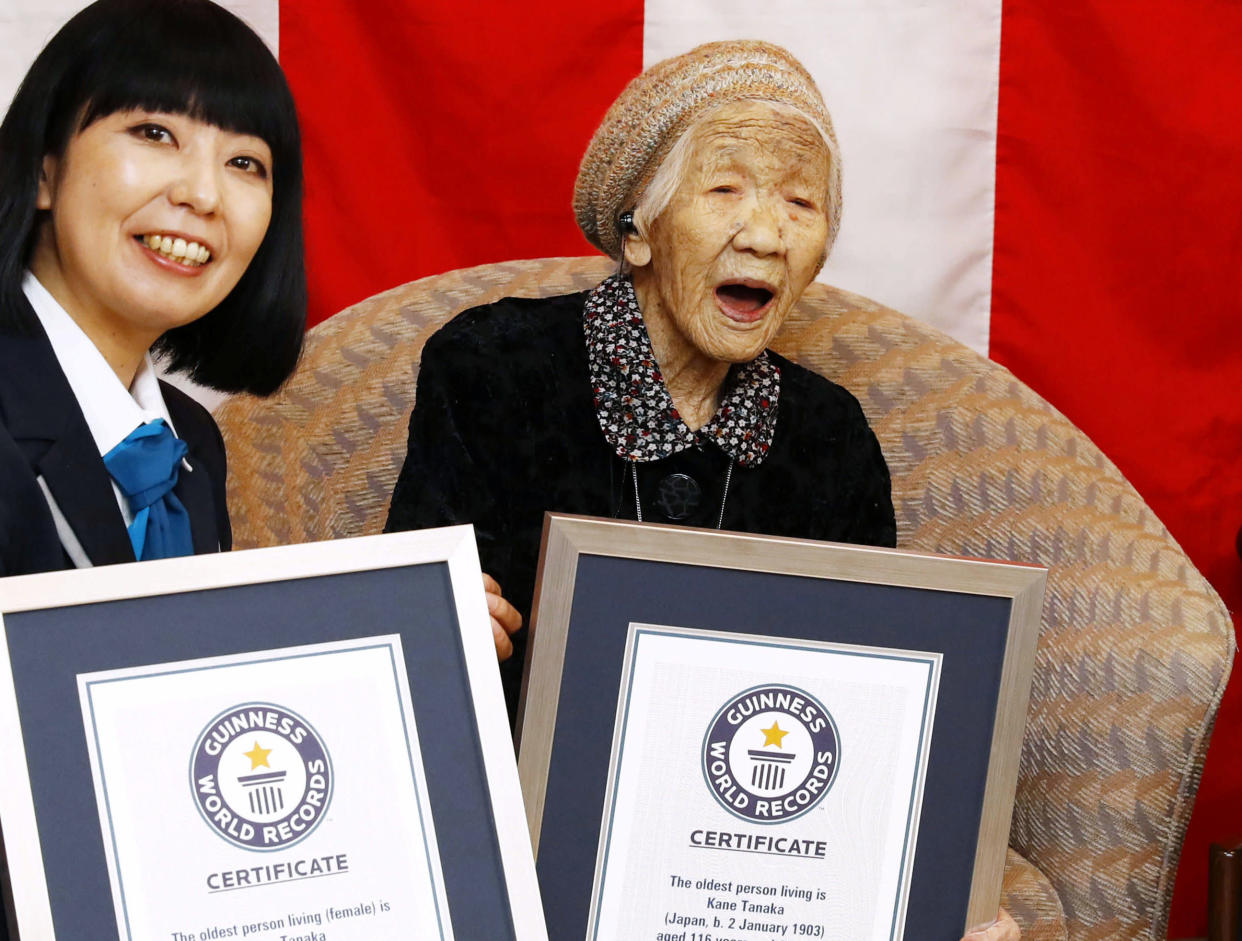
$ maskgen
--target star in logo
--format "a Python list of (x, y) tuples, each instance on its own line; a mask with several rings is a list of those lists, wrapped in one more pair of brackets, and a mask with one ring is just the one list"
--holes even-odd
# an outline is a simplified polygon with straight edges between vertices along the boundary
[(255, 740), (252, 750), (243, 754), (251, 760), (251, 771), (261, 766), (271, 767), (268, 760), (268, 756), (272, 749), (265, 749), (260, 747), (259, 743)]
[(779, 728), (778, 721), (774, 720), (772, 727), (768, 729), (761, 730), (765, 736), (764, 747), (771, 745), (783, 748), (782, 740), (789, 732)]

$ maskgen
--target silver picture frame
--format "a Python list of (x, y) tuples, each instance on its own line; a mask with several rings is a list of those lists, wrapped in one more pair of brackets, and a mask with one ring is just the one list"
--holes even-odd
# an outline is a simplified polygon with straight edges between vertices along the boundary
[[(807, 644), (842, 641), (876, 648), (939, 650), (945, 665), (935, 712), (928, 786), (953, 813), (923, 814), (914, 861), (928, 863), (939, 854), (938, 838), (964, 858), (960, 876), (915, 869), (915, 880), (947, 879), (922, 894), (936, 902), (900, 912), (912, 927), (906, 938), (954, 938), (996, 917), (1047, 571), (1038, 566), (765, 536), (549, 514), (545, 525), (519, 717), (519, 773), (552, 940), (594, 938), (595, 903), (614, 777), (615, 735), (620, 723), (635, 630), (653, 622), (741, 637), (781, 636), (791, 623)], [(979, 716), (962, 767), (973, 766), (975, 781), (956, 780), (941, 753), (963, 747), (957, 731)], [(969, 621), (975, 636), (989, 639), (964, 653), (955, 621)], [(881, 639), (857, 626), (869, 617), (883, 618)], [(780, 619), (763, 616), (780, 607)]]

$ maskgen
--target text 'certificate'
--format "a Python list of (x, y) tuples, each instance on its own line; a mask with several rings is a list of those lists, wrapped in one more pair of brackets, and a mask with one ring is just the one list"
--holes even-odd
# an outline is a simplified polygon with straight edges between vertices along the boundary
[(589, 941), (655, 941), (701, 939), (848, 938), (854, 941), (897, 941), (901, 938), (940, 669), (940, 654), (631, 624), (619, 701), (588, 933)]

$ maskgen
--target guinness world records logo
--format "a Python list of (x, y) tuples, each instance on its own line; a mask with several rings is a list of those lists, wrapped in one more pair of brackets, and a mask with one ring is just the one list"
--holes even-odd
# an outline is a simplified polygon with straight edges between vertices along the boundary
[(253, 702), (230, 707), (213, 718), (198, 737), (191, 757), (190, 782), (196, 805), (205, 822), (225, 840), (250, 851), (271, 851), (291, 846), (306, 838), (320, 823), (332, 797), (334, 775), (326, 746), (316, 730), (298, 713), (273, 703)]
[(707, 784), (718, 803), (736, 817), (752, 822), (768, 824), (786, 822), (804, 815), (820, 803), (835, 780), (840, 756), (840, 739), (835, 720), (819, 700), (797, 686), (770, 684), (743, 690), (722, 705), (709, 724), (702, 746), (702, 769)]

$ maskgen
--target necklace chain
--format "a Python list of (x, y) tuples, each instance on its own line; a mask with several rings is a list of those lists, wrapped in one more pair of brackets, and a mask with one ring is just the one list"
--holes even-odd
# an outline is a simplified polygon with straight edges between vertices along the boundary
[(718, 530), (722, 528), (724, 512), (729, 493), (729, 490), (735, 461), (731, 460), (727, 470), (717, 522), (715, 528)]

